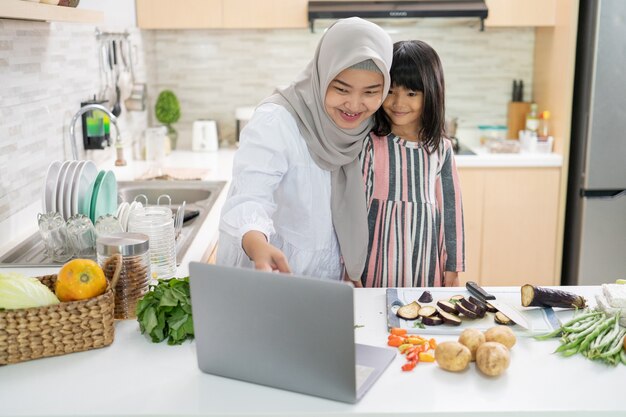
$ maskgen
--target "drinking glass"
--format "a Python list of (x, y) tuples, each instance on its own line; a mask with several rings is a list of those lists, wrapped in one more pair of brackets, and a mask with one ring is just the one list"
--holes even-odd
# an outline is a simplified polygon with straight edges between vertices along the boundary
[(54, 212), (38, 213), (38, 221), (39, 231), (48, 255), (54, 262), (65, 262), (71, 258), (73, 253), (68, 237), (66, 225), (65, 221), (60, 213)]
[(95, 258), (96, 240), (96, 231), (93, 224), (89, 218), (82, 214), (75, 214), (67, 220), (67, 230), (69, 241), (75, 256), (79, 258)]

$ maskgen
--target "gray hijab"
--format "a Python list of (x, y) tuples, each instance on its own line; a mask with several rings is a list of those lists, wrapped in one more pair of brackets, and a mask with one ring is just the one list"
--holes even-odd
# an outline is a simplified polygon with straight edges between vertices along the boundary
[(338, 128), (325, 111), (324, 102), (327, 89), (331, 81), (342, 71), (365, 60), (372, 59), (384, 76), (383, 101), (390, 87), (390, 71), (392, 60), (393, 41), (385, 31), (373, 23), (355, 17), (339, 20), (331, 25), (320, 40), (313, 60), (290, 86), (279, 90), (262, 102), (279, 104), (287, 109), (295, 119), (315, 163), (322, 169), (331, 171), (331, 206), (333, 223), (348, 274), (352, 280), (360, 280), (367, 255), (368, 229), (364, 186), (358, 158), (363, 140), (373, 126), (373, 118), (369, 119), (355, 129), (345, 130)]

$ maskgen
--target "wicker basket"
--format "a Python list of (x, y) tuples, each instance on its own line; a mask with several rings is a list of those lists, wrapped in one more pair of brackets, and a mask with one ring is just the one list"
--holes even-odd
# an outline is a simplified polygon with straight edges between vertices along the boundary
[[(114, 288), (119, 275), (121, 256), (119, 256), (118, 269), (102, 295), (81, 301), (63, 302), (55, 305), (33, 308), (0, 311), (0, 365), (15, 363), (40, 358), (59, 355), (109, 346), (114, 340)], [(57, 275), (49, 275), (37, 278), (53, 291)]]

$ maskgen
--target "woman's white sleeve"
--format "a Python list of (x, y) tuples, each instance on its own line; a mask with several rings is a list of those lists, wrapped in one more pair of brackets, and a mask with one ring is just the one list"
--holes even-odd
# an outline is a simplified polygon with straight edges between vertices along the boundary
[[(244, 234), (251, 230), (256, 230), (265, 234), (268, 239), (275, 232), (272, 217), (276, 209), (276, 204), (274, 200), (274, 193), (286, 172), (288, 168), (288, 159), (287, 155), (289, 142), (298, 140), (293, 134), (298, 134), (297, 126), (295, 132), (289, 124), (295, 125), (295, 121), (283, 120), (284, 116), (275, 111), (268, 111), (257, 111), (253, 117), (243, 130), (240, 141), (240, 146), (235, 155), (233, 169), (233, 176), (230, 190), (221, 214), (220, 231), (227, 234), (237, 242), (237, 246), (241, 249), (241, 240)], [(290, 117), (285, 109), (286, 116)]]

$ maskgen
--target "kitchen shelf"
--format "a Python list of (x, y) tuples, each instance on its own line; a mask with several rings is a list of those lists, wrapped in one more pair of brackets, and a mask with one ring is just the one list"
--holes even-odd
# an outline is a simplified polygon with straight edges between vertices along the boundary
[(104, 15), (103, 12), (91, 10), (76, 8), (57, 6), (20, 0), (2, 0), (0, 3), (0, 19), (13, 19), (56, 22), (95, 23), (102, 23)]

